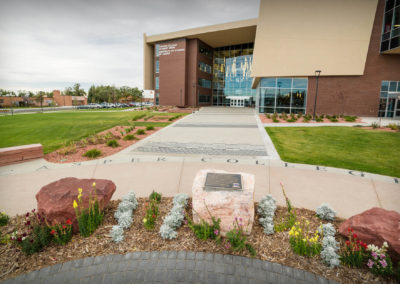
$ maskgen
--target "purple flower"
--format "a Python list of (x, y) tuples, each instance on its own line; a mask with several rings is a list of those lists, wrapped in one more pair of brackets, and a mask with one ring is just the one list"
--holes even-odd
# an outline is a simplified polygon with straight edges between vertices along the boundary
[(240, 222), (242, 222), (242, 218), (239, 218)]
[(385, 254), (381, 254), (380, 257), (382, 259), (383, 259), (387, 256)]
[(225, 246), (226, 249), (229, 249), (230, 247), (229, 243), (228, 245), (227, 243)]
[(235, 221), (239, 220), (237, 219), (239, 218), (235, 217)]
[(369, 258), (367, 265), (369, 268), (373, 268), (372, 267), (374, 264), (374, 262), (370, 259)]
[(375, 260), (376, 258), (377, 260), (377, 254), (374, 252), (372, 252), (371, 254)]
[(215, 236), (216, 235), (220, 234), (219, 233), (219, 232), (216, 228), (214, 231)]
[(385, 268), (387, 265), (386, 260), (383, 260), (379, 261), (383, 268)]
[(186, 226), (188, 222), (185, 218), (184, 223)]

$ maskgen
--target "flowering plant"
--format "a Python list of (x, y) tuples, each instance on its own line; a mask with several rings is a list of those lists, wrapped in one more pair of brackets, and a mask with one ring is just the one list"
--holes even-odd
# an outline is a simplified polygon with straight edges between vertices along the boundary
[(25, 214), (25, 226), (23, 230), (21, 230), (23, 234), (18, 234), (18, 232), (13, 233), (11, 239), (17, 243), (25, 254), (30, 255), (39, 251), (46, 246), (49, 245), (52, 240), (52, 236), (50, 233), (51, 229), (46, 220), (44, 214), (36, 213), (34, 208), (32, 211)]
[(158, 208), (157, 201), (153, 199), (150, 199), (150, 202), (145, 204), (146, 208), (146, 212), (145, 216), (143, 220), (144, 227), (149, 230), (154, 229), (155, 225), (155, 221), (158, 215)]
[(387, 252), (388, 245), (385, 241), (380, 249), (376, 246), (372, 245), (368, 245), (367, 250), (370, 254), (369, 253), (369, 258), (367, 264), (366, 264), (373, 274), (374, 273), (375, 275), (379, 275), (386, 276), (391, 275), (393, 272), (393, 266), (391, 260), (389, 256), (386, 252)]
[(9, 217), (5, 212), (0, 212), (0, 226), (3, 226), (7, 225), (10, 218)]
[(304, 218), (296, 222), (289, 232), (289, 240), (292, 248), (294, 252), (300, 255), (305, 256), (313, 256), (320, 253), (321, 247), (319, 231), (317, 230), (311, 234), (309, 226), (310, 222)]
[(247, 243), (247, 239), (244, 233), (242, 221), (242, 218), (239, 218), (240, 223), (239, 224), (238, 219), (236, 216), (235, 219), (233, 223), (233, 229), (228, 232), (227, 231), (226, 237), (230, 245), (229, 247), (234, 251), (240, 251), (246, 248), (250, 253), (253, 256), (257, 255), (254, 249), (251, 245), (251, 244)]
[(295, 224), (296, 220), (296, 215), (295, 210), (293, 210), (290, 199), (287, 196), (285, 191), (283, 182), (280, 182), (281, 187), (283, 195), (284, 195), (287, 207), (288, 213), (287, 217), (282, 220), (282, 221), (275, 224), (274, 227), (275, 231), (280, 232), (285, 231), (292, 227)]
[(51, 236), (53, 234), (54, 242), (61, 245), (65, 245), (66, 244), (71, 240), (72, 236), (72, 223), (70, 219), (68, 219), (65, 224), (55, 224), (50, 232)]
[(366, 257), (367, 244), (359, 240), (357, 234), (355, 234), (353, 229), (349, 227), (348, 231), (349, 235), (346, 244), (345, 248), (340, 258), (342, 263), (350, 267), (361, 267)]
[(88, 207), (84, 206), (82, 199), (82, 188), (78, 188), (78, 202), (74, 199), (73, 204), (77, 218), (80, 233), (83, 237), (87, 237), (91, 235), (101, 223), (103, 219), (104, 214), (101, 210), (97, 199), (96, 188), (96, 184), (94, 181), (92, 191), (89, 195)]

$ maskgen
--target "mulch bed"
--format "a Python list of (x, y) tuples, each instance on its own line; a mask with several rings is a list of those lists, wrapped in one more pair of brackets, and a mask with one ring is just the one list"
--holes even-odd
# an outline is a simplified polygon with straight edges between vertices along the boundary
[[(79, 142), (75, 143), (76, 152), (68, 154), (61, 154), (66, 147), (60, 149), (45, 155), (44, 157), (47, 161), (55, 163), (66, 163), (87, 161), (92, 159), (83, 156), (88, 150), (97, 149), (101, 151), (102, 155), (96, 158), (97, 159), (103, 158), (114, 154), (128, 147), (153, 134), (163, 127), (154, 127), (154, 130), (146, 130), (146, 126), (136, 126), (131, 132), (124, 134), (130, 134), (134, 135), (138, 139), (132, 140), (122, 140), (123, 136), (120, 132), (131, 126), (116, 126), (102, 132), (98, 133), (98, 135), (102, 135), (110, 132), (114, 137), (113, 139), (117, 140), (119, 146), (114, 148), (109, 146), (105, 143), (81, 145)], [(145, 134), (141, 135), (137, 135), (136, 132), (139, 129), (145, 129)]]
[[(146, 230), (142, 224), (142, 220), (145, 214), (144, 204), (148, 199), (138, 198), (139, 205), (133, 216), (134, 221), (131, 227), (124, 232), (125, 240), (120, 244), (113, 243), (109, 235), (111, 227), (117, 223), (113, 216), (119, 201), (111, 201), (105, 210), (104, 222), (91, 237), (84, 238), (79, 235), (74, 235), (72, 241), (64, 246), (51, 245), (42, 251), (31, 256), (27, 256), (20, 251), (19, 247), (12, 244), (0, 244), (0, 263), (1, 271), (0, 280), (8, 279), (27, 272), (40, 269), (44, 267), (77, 259), (92, 256), (112, 254), (124, 254), (129, 252), (140, 251), (187, 250), (199, 252), (205, 252), (238, 255), (250, 257), (248, 251), (238, 252), (233, 252), (222, 244), (218, 245), (212, 240), (203, 241), (196, 238), (194, 234), (187, 225), (183, 225), (178, 231), (178, 238), (173, 240), (163, 240), (159, 234), (159, 229), (162, 223), (162, 218), (167, 215), (172, 206), (172, 198), (163, 198), (159, 208), (159, 215), (156, 221), (156, 228), (151, 231)], [(263, 233), (263, 229), (258, 222), (258, 216), (256, 216), (252, 232), (248, 239), (257, 252), (257, 258), (305, 270), (342, 283), (394, 283), (394, 281), (375, 276), (366, 269), (355, 269), (342, 266), (332, 269), (322, 264), (319, 256), (311, 258), (303, 257), (293, 253), (289, 243), (288, 232), (276, 233), (268, 236)], [(311, 229), (315, 230), (320, 224), (320, 220), (315, 216), (315, 212), (305, 209), (296, 209), (298, 218), (306, 217), (311, 222)], [(24, 224), (24, 216), (20, 215), (12, 218), (9, 224), (1, 229), (2, 236), (11, 232)], [(285, 215), (287, 208), (278, 206), (276, 213), (276, 220), (280, 220)], [(337, 228), (345, 220), (339, 219), (332, 223)], [(336, 238), (343, 246), (345, 239), (338, 234)]]
[[(289, 122), (283, 119), (279, 118), (279, 116), (276, 118), (280, 121), (275, 123), (274, 123), (272, 119), (273, 118), (267, 118), (264, 114), (260, 114), (259, 116), (262, 123), (272, 123), (276, 124), (283, 123), (294, 123), (292, 124), (301, 123), (309, 123), (311, 124), (318, 123), (322, 124), (327, 123), (362, 123), (362, 120), (359, 118), (355, 118), (357, 119), (353, 122), (348, 122), (343, 118), (336, 118), (339, 120), (336, 122), (331, 122), (329, 119), (325, 118), (324, 118), (322, 122), (318, 122), (311, 120), (307, 122), (305, 121), (303, 121), (303, 117), (294, 122)], [(289, 116), (288, 116), (289, 118), (291, 117)]]

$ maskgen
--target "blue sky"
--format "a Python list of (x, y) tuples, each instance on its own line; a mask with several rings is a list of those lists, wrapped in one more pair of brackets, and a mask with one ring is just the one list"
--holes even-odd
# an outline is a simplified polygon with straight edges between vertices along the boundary
[(256, 18), (258, 14), (259, 0), (216, 0), (212, 1), (176, 0), (150, 0), (144, 1), (98, 0), (0, 0), (0, 88), (16, 90), (44, 90), (63, 89), (78, 82), (87, 90), (91, 84), (99, 85), (103, 84), (120, 86), (125, 85), (142, 88), (143, 80), (143, 33), (156, 34), (196, 27), (252, 18)]

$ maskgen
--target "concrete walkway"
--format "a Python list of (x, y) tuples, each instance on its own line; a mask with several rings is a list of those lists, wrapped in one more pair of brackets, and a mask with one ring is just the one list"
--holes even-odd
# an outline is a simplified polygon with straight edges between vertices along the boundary
[(212, 108), (204, 108), (199, 112), (188, 116), (112, 156), (101, 159), (78, 163), (58, 164), (48, 162), (42, 159), (20, 164), (0, 167), (0, 210), (12, 215), (24, 213), (36, 207), (35, 194), (45, 185), (65, 177), (111, 179), (118, 187), (112, 199), (119, 199), (133, 189), (139, 197), (147, 197), (152, 190), (160, 191), (166, 197), (182, 192), (190, 194), (195, 175), (201, 169), (218, 169), (234, 172), (247, 172), (255, 175), (255, 197), (257, 201), (266, 194), (272, 194), (280, 205), (286, 205), (279, 185), (281, 181), (285, 183), (286, 191), (294, 206), (314, 210), (323, 202), (328, 202), (337, 211), (339, 216), (346, 218), (376, 206), (400, 212), (400, 179), (343, 169), (287, 163), (281, 161), (258, 117), (252, 109)]
[(135, 252), (122, 255), (111, 255), (91, 257), (54, 265), (7, 280), (0, 283), (26, 283), (30, 284), (37, 283), (94, 283), (98, 284), (123, 283), (210, 283), (214, 284), (273, 283), (296, 283), (300, 284), (311, 283), (331, 284), (335, 282), (305, 271), (266, 261), (237, 256), (205, 253), (201, 252), (168, 251), (160, 252)]

